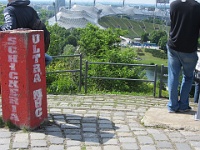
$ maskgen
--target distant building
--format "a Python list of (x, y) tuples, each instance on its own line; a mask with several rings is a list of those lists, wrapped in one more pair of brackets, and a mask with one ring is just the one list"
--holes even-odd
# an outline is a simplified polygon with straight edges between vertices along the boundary
[(56, 12), (59, 12), (59, 10), (61, 7), (65, 7), (66, 5), (65, 4), (65, 0), (55, 0), (55, 4)]

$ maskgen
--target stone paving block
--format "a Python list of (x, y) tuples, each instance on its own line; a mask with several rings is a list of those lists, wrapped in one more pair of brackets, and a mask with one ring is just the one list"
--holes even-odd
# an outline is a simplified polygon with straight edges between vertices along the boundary
[(185, 143), (177, 143), (175, 144), (177, 149), (178, 150), (192, 150), (189, 144)]
[(136, 138), (132, 137), (119, 137), (119, 141), (122, 143), (135, 143), (136, 142)]
[(175, 142), (173, 143), (177, 143), (181, 142), (182, 143), (187, 142), (187, 139), (183, 137), (184, 138), (179, 137), (175, 138), (176, 137), (172, 137), (171, 139), (170, 137), (170, 141)]
[(80, 124), (81, 122), (81, 120), (67, 120), (66, 122), (70, 124)]
[(138, 147), (137, 143), (123, 143), (121, 146), (123, 150), (139, 150), (139, 145)]
[(72, 135), (68, 134), (66, 135), (66, 139), (71, 140), (81, 141), (82, 140), (82, 136), (79, 134), (70, 134)]
[(65, 108), (61, 111), (65, 114), (71, 114), (75, 111), (72, 109), (65, 109)]
[(81, 129), (65, 129), (64, 131), (65, 135), (69, 135), (73, 134), (77, 135), (75, 134), (81, 134)]
[(31, 147), (46, 147), (47, 145), (47, 141), (45, 140), (31, 140)]
[(31, 150), (50, 150), (48, 148), (42, 147), (43, 148), (39, 147), (33, 147), (35, 148), (31, 148)]
[(98, 118), (93, 116), (92, 117), (90, 116), (88, 117), (86, 117), (82, 118), (82, 123), (93, 123), (97, 122)]
[(70, 146), (72, 147), (67, 147), (67, 150), (81, 150), (81, 147), (77, 146)]
[(113, 121), (118, 120), (126, 121), (124, 120), (127, 119), (123, 116), (113, 116)]
[(189, 144), (190, 142), (191, 146), (196, 147), (200, 147), (200, 142), (198, 141), (190, 141)]
[(3, 144), (5, 145), (0, 145), (0, 150), (10, 150), (9, 145), (10, 144)]
[(56, 115), (55, 115), (52, 117), (56, 120), (63, 120), (64, 122), (65, 116), (64, 115), (58, 114)]
[(159, 149), (165, 149), (163, 148), (168, 149), (172, 149), (173, 148), (173, 144), (172, 146), (171, 142), (167, 141), (157, 141), (156, 144)]
[(97, 130), (97, 129), (93, 127), (88, 127), (90, 128), (84, 128), (82, 129), (84, 133), (85, 132), (96, 132)]
[(88, 111), (86, 110), (75, 110), (75, 113), (80, 114), (84, 114)]
[(141, 145), (145, 145), (154, 144), (154, 142), (152, 138), (148, 136), (138, 136), (137, 138), (139, 142)]
[(99, 121), (98, 119), (98, 123), (101, 124), (110, 124), (112, 122), (109, 120), (110, 118), (109, 119), (101, 118)]
[(85, 144), (86, 145), (100, 145), (100, 143), (99, 138), (93, 138), (95, 137), (91, 138), (84, 138)]
[(100, 123), (99, 126), (100, 129), (113, 129), (113, 127), (112, 123), (106, 124), (104, 124)]
[(141, 145), (140, 148), (140, 150), (157, 150), (156, 146), (152, 145)]
[(103, 149), (99, 146), (86, 146), (86, 150), (101, 150)]
[(103, 145), (117, 145), (119, 143), (118, 140), (119, 139), (114, 139), (104, 138), (102, 139)]
[(200, 141), (200, 135), (195, 135), (191, 136), (186, 136), (186, 139), (190, 141)]
[(83, 117), (73, 114), (75, 115), (71, 115), (69, 114), (67, 115), (66, 116), (66, 120), (81, 120), (82, 118)]
[(57, 126), (48, 126), (44, 128), (46, 129), (45, 130), (48, 132), (60, 132), (62, 130)]
[(64, 137), (62, 133), (63, 132), (57, 132), (59, 131), (54, 132), (50, 131), (51, 132), (46, 132), (46, 136), (51, 138), (52, 137), (58, 137), (63, 138)]
[(102, 147), (104, 148), (102, 149), (107, 150), (121, 150), (121, 148), (117, 145), (107, 145)]
[(118, 124), (114, 124), (117, 126), (116, 132), (125, 132), (130, 131), (129, 126), (127, 125), (122, 124), (124, 125), (122, 125)]
[(64, 123), (66, 124), (61, 124), (61, 129), (80, 129), (81, 128), (81, 124), (74, 124)]
[(10, 138), (11, 136), (11, 132), (5, 131), (0, 131), (0, 138)]
[(129, 132), (117, 132), (115, 133), (119, 136), (117, 137), (132, 137), (133, 135), (133, 133)]
[(101, 139), (102, 138), (115, 138), (116, 136), (114, 133), (102, 132), (100, 134)]
[(53, 144), (62, 144), (64, 141), (64, 139), (59, 137), (50, 137), (49, 140), (50, 143)]
[(29, 133), (16, 133), (15, 135), (14, 142), (28, 142), (29, 138), (28, 140), (29, 136)]
[(85, 132), (84, 134), (83, 132), (83, 138), (98, 138), (98, 134), (96, 133), (89, 132)]
[(28, 149), (29, 145), (29, 143), (27, 142), (14, 142), (12, 148), (15, 149)]
[(61, 114), (62, 112), (62, 110), (58, 108), (50, 108), (49, 112), (50, 110), (50, 113), (55, 114)]
[(64, 145), (50, 145), (49, 150), (64, 150)]
[(153, 135), (152, 133), (153, 138), (158, 141), (165, 141), (170, 139), (164, 134), (162, 133), (154, 133)]
[(11, 142), (10, 139), (11, 138), (0, 138), (0, 145), (7, 144), (9, 144)]
[(95, 127), (96, 129), (97, 125), (96, 123), (82, 123), (82, 127), (84, 128), (89, 127), (93, 127), (94, 128)]
[(30, 133), (30, 139), (45, 139), (45, 137), (46, 137), (44, 133)]
[(166, 132), (166, 134), (167, 134), (169, 138), (184, 138), (183, 134), (181, 134), (181, 133), (177, 131), (172, 131), (174, 132)]
[(142, 135), (140, 136), (148, 135), (148, 132), (146, 131), (134, 131), (133, 134), (137, 136)]
[(71, 140), (67, 140), (66, 142), (67, 146), (80, 146), (81, 144), (81, 142), (79, 141)]

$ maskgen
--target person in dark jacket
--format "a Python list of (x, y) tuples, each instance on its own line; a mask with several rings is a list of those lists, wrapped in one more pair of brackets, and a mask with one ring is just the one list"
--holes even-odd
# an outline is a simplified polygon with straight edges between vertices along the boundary
[[(8, 0), (8, 2), (7, 6), (4, 10), (3, 12), (4, 16), (5, 23), (1, 26), (0, 27), (0, 31), (13, 30), (13, 29), (22, 28), (28, 28), (32, 29), (32, 25), (34, 24), (35, 18), (39, 19), (39, 17), (37, 13), (32, 7), (28, 6), (30, 3), (30, 1), (28, 0)], [(52, 60), (52, 57), (49, 55), (45, 53), (45, 63), (46, 67)], [(46, 27), (44, 24), (44, 29), (46, 29)]]
[[(170, 113), (177, 112), (184, 112), (189, 111), (192, 109), (189, 104), (189, 94), (192, 86), (193, 78), (193, 73), (198, 59), (197, 52), (197, 48), (200, 26), (200, 4), (194, 0), (174, 0), (170, 5), (170, 16), (171, 22), (168, 43), (167, 41), (168, 57), (168, 84), (169, 100), (167, 106)], [(182, 71), (182, 82), (180, 88), (180, 98), (179, 95), (179, 80), (181, 69)]]

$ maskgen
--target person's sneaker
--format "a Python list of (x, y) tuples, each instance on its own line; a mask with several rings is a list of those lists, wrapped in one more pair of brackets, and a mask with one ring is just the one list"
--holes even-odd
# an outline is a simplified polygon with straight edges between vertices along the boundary
[(188, 112), (192, 110), (193, 109), (189, 106), (188, 108), (184, 110), (180, 110), (180, 109), (177, 111), (182, 112)]
[(169, 113), (176, 113), (176, 111), (172, 110), (168, 110)]

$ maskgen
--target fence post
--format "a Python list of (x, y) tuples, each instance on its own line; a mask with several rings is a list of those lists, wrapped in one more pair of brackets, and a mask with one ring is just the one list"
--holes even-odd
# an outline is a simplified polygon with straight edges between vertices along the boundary
[(87, 84), (88, 70), (88, 61), (86, 61), (85, 72), (85, 95), (87, 92)]
[(82, 78), (82, 54), (80, 54), (80, 72), (79, 76), (80, 74), (79, 81), (79, 92), (81, 92)]
[(156, 89), (157, 75), (157, 65), (155, 65), (154, 76), (154, 90), (153, 95), (155, 98), (156, 94)]
[(3, 121), (12, 123), (20, 128), (33, 129), (37, 127), (47, 119), (47, 105), (46, 84), (46, 80), (44, 50), (44, 40), (43, 31), (37, 31), (21, 29), (22, 30), (16, 30), (0, 32), (0, 60), (1, 70), (2, 92), (2, 113)]
[(163, 80), (163, 75), (164, 65), (162, 63), (161, 68), (160, 80), (159, 93), (159, 98), (163, 97), (162, 96), (162, 92)]

